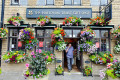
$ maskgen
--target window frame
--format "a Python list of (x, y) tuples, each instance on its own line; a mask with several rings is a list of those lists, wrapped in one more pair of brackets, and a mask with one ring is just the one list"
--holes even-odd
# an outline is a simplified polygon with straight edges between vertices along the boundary
[[(16, 6), (20, 5), (20, 0), (18, 2), (18, 4), (13, 4), (13, 0), (11, 0), (11, 5), (16, 5)], [(15, 1), (16, 0), (14, 0), (14, 1)]]
[[(105, 5), (101, 5), (101, 0), (100, 0), (100, 4), (98, 5), (91, 5), (91, 0), (90, 2), (90, 6), (107, 6)], [(107, 0), (107, 4), (108, 4), (108, 0)]]
[(80, 4), (74, 4), (74, 0), (71, 0), (71, 4), (65, 4), (65, 0), (64, 1), (64, 5), (67, 6), (72, 6), (70, 5), (75, 6), (81, 6), (82, 4), (82, 0), (80, 0)]
[(47, 4), (47, 0), (45, 0), (46, 2), (45, 1), (46, 4), (44, 5), (55, 5), (55, 0), (53, 0), (53, 4)]

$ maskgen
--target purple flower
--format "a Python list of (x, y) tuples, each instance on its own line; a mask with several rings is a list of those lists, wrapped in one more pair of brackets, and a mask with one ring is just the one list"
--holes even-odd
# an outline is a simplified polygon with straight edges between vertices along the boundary
[(31, 53), (31, 55), (35, 55), (33, 50)]

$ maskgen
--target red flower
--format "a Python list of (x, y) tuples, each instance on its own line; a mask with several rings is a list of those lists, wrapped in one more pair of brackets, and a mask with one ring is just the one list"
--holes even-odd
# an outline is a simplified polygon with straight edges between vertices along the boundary
[(16, 20), (16, 18), (13, 19)]
[(65, 25), (65, 22), (63, 22), (63, 25)]
[(31, 37), (31, 39), (34, 39), (34, 37)]
[(40, 19), (39, 16), (38, 19)]
[(66, 22), (69, 23), (69, 21)]
[(32, 41), (29, 41), (30, 44)]

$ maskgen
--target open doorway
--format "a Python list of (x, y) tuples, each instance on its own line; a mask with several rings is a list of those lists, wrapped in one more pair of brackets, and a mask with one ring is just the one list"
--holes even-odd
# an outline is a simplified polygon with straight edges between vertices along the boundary
[[(77, 51), (78, 47), (77, 49), (78, 42), (78, 38), (64, 38), (65, 41), (67, 41), (72, 44), (72, 45), (74, 49), (73, 57), (73, 61), (72, 65), (73, 63), (71, 72), (80, 72), (80, 71), (77, 66), (78, 63), (79, 65), (77, 58)], [(67, 54), (64, 50), (64, 71), (67, 72), (68, 72), (67, 61), (67, 59), (66, 54)]]

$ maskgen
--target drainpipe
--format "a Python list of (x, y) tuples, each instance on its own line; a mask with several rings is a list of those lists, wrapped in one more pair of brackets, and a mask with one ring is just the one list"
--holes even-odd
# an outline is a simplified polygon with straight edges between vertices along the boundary
[[(5, 0), (2, 0), (1, 13), (1, 21), (0, 28), (3, 28), (4, 23), (3, 25), (4, 19), (4, 10), (5, 4)], [(0, 39), (0, 68), (1, 66), (1, 60), (2, 48), (2, 39)]]

